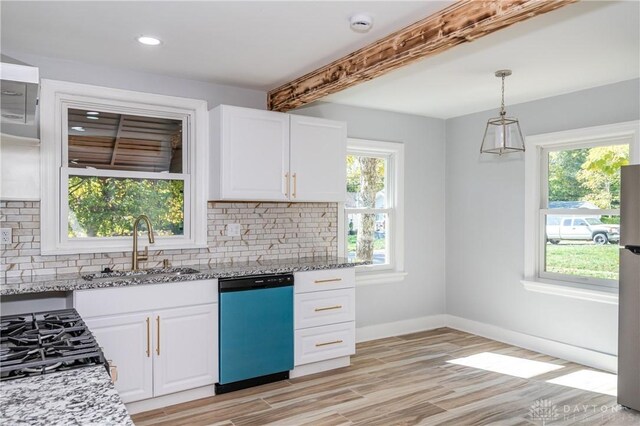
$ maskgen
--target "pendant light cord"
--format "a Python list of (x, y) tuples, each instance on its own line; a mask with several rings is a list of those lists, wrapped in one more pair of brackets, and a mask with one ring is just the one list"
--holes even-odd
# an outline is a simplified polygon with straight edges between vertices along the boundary
[(506, 113), (505, 108), (505, 102), (504, 100), (505, 96), (504, 97), (505, 89), (505, 75), (502, 75), (501, 80), (502, 78), (502, 82), (501, 101), (501, 107), (500, 114), (503, 118), (504, 117)]

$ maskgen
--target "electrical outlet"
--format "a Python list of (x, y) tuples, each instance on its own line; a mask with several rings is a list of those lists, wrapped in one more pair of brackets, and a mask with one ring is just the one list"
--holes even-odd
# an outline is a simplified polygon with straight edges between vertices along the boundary
[(240, 236), (241, 232), (241, 225), (237, 223), (233, 223), (235, 224), (228, 224), (226, 230), (226, 235), (229, 236)]
[(11, 244), (12, 242), (12, 229), (10, 228), (1, 228), (0, 231), (0, 243), (3, 244)]

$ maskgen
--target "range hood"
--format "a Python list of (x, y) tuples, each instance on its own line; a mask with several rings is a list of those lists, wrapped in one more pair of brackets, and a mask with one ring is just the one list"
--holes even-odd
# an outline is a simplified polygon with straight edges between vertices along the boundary
[(20, 62), (6, 56), (2, 55), (0, 65), (0, 83), (1, 87), (0, 98), (1, 115), (0, 124), (0, 129), (3, 138), (9, 138), (18, 139), (22, 138), (35, 139), (39, 138), (38, 117), (38, 112), (37, 108), (38, 100), (39, 69)]

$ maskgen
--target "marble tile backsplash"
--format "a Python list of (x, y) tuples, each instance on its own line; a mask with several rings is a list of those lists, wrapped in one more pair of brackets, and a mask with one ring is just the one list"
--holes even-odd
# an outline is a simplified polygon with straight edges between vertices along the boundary
[[(168, 259), (172, 266), (199, 264), (214, 267), (219, 263), (240, 262), (318, 256), (337, 256), (337, 203), (208, 202), (207, 248), (199, 249), (165, 250), (149, 250), (149, 261), (140, 263), (142, 268), (161, 267), (164, 259)], [(31, 201), (0, 201), (0, 228), (12, 228), (12, 244), (2, 246), (0, 268), (3, 277), (27, 277), (33, 275), (98, 272), (107, 267), (116, 270), (126, 270), (131, 268), (131, 252), (98, 253), (42, 256), (40, 252), (40, 203)], [(240, 223), (242, 231), (239, 237), (226, 237), (226, 226), (233, 223)]]

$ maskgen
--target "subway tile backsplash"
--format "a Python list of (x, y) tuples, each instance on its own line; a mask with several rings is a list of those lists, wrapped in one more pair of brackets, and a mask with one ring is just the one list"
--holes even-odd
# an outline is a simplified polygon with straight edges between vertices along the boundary
[[(214, 267), (219, 263), (225, 263), (319, 256), (337, 256), (337, 203), (208, 202), (207, 249), (155, 250), (150, 246), (150, 261), (141, 263), (142, 268), (161, 267), (164, 259), (168, 259), (173, 266), (199, 264)], [(108, 253), (40, 256), (40, 203), (32, 201), (0, 201), (0, 228), (12, 228), (12, 244), (2, 246), (2, 257), (0, 266), (3, 276), (10, 277), (67, 273), (82, 273), (97, 272), (107, 267), (116, 270), (126, 270), (131, 268), (131, 251)], [(226, 226), (233, 223), (240, 223), (242, 231), (239, 237), (226, 237)], [(146, 240), (140, 238), (142, 248)]]

